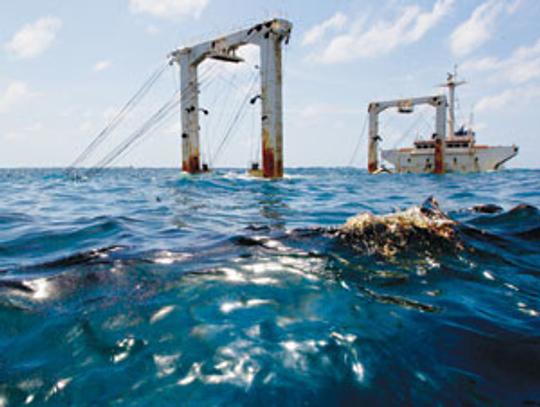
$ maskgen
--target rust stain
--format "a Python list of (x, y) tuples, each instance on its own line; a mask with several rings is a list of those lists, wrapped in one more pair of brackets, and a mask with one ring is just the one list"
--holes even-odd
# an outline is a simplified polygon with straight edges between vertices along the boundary
[(191, 155), (189, 158), (189, 171), (187, 172), (194, 174), (200, 172), (199, 158), (198, 155)]
[(438, 138), (438, 139), (435, 140), (435, 155), (434, 159), (435, 161), (434, 173), (438, 174), (442, 174), (444, 171), (444, 165), (442, 140)]
[(276, 177), (281, 178), (283, 177), (283, 164), (282, 160), (278, 159), (276, 163)]
[(267, 128), (263, 128), (262, 135), (262, 174), (264, 178), (277, 178), (282, 177), (283, 173), (282, 161), (277, 159), (275, 155), (274, 150), (270, 142), (270, 136)]
[(266, 178), (271, 178), (276, 177), (275, 172), (274, 154), (271, 148), (264, 148), (263, 151), (263, 176)]
[(377, 169), (377, 164), (376, 162), (372, 162), (368, 164), (368, 171), (371, 173), (375, 172)]
[(197, 155), (191, 154), (182, 164), (182, 170), (185, 172), (192, 174), (196, 174), (200, 172), (201, 172), (201, 170), (199, 156)]

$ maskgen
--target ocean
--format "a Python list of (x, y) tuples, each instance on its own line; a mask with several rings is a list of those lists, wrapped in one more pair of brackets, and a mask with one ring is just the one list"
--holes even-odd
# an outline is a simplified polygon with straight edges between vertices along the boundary
[[(540, 404), (540, 170), (511, 170), (481, 174), (443, 175), (369, 175), (360, 169), (288, 169), (286, 178), (279, 181), (252, 179), (239, 170), (221, 170), (191, 178), (174, 169), (114, 169), (75, 179), (61, 170), (17, 169), (0, 171), (0, 405), (158, 405), (530, 405)], [(456, 232), (445, 241), (425, 235), (408, 239), (397, 252), (383, 254), (360, 240), (355, 246), (331, 233), (356, 214), (366, 212), (382, 215), (419, 206), (432, 195)]]

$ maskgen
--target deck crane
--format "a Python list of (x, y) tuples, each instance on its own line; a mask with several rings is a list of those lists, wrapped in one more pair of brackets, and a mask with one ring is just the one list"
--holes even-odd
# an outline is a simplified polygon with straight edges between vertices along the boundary
[(444, 156), (446, 132), (446, 122), (447, 100), (445, 95), (438, 95), (436, 96), (430, 96), (406, 99), (402, 99), (370, 103), (368, 108), (369, 118), (368, 151), (368, 171), (373, 174), (379, 170), (379, 162), (378, 157), (379, 143), (381, 139), (379, 135), (379, 114), (389, 108), (397, 108), (399, 113), (411, 113), (416, 105), (428, 104), (434, 107), (436, 111), (436, 119), (435, 132), (432, 137), (435, 141), (435, 160), (433, 172), (439, 174), (444, 172)]
[(199, 95), (197, 69), (200, 64), (207, 59), (212, 59), (232, 63), (238, 63), (244, 60), (235, 54), (239, 47), (252, 43), (260, 48), (261, 101), (262, 105), (261, 119), (262, 125), (262, 176), (266, 178), (281, 178), (283, 174), (283, 132), (282, 109), (282, 42), (288, 43), (292, 28), (292, 24), (288, 20), (274, 19), (240, 31), (209, 41), (196, 45), (175, 50), (170, 55), (170, 62), (179, 64), (182, 93), (181, 99), (182, 145), (182, 170), (188, 173), (195, 174), (202, 171), (200, 157)]

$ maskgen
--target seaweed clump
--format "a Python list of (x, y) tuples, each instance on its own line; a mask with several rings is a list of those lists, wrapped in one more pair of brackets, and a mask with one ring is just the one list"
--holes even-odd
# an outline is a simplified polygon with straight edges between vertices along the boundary
[(337, 230), (337, 237), (342, 241), (357, 250), (371, 254), (377, 254), (387, 257), (392, 257), (409, 250), (420, 251), (461, 250), (463, 247), (457, 235), (457, 223), (444, 214), (439, 208), (437, 201), (432, 196), (425, 201), (421, 207), (414, 206), (406, 210), (384, 215), (376, 215), (369, 213), (361, 213), (351, 218)]

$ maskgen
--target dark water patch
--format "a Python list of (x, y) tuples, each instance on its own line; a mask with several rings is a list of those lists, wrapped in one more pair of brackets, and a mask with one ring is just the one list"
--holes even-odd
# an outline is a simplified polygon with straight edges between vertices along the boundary
[(485, 228), (498, 234), (515, 234), (531, 227), (531, 225), (540, 225), (540, 214), (536, 206), (524, 204), (520, 204), (505, 212), (492, 216), (482, 216), (472, 220), (469, 222), (472, 224), (479, 227)]
[(0, 246), (0, 259), (13, 259), (22, 253), (26, 253), (22, 265), (29, 263), (29, 259), (42, 259), (46, 261), (49, 257), (61, 255), (65, 253), (68, 258), (74, 250), (84, 249), (90, 245), (98, 244), (109, 239), (114, 242), (122, 239), (128, 236), (129, 232), (123, 227), (122, 221), (105, 217), (101, 217), (90, 221), (88, 225), (84, 226), (75, 225), (67, 227), (64, 225), (50, 229), (45, 229), (24, 233), (20, 231), (11, 239), (3, 242)]
[(402, 297), (376, 293), (375, 291), (365, 288), (364, 287), (361, 291), (376, 301), (380, 302), (384, 304), (390, 304), (405, 308), (408, 308), (424, 312), (438, 312), (439, 310), (437, 307), (429, 304), (425, 304), (414, 300)]
[[(433, 347), (443, 354), (441, 358), (449, 367), (469, 372), (476, 377), (475, 382), (476, 391), (479, 395), (486, 394), (505, 404), (520, 404), (525, 400), (538, 399), (540, 393), (537, 388), (537, 380), (539, 373), (540, 343), (538, 337), (523, 336), (494, 325), (484, 320), (477, 318), (473, 320), (461, 321), (456, 325), (453, 321), (447, 325), (437, 325), (437, 329), (426, 340), (426, 345)], [(514, 388), (517, 392), (507, 392), (504, 387), (497, 387), (495, 383)], [(440, 341), (440, 337), (453, 337), (451, 341), (444, 343)], [(482, 331), (467, 329), (471, 326), (483, 326)]]
[(67, 257), (43, 263), (25, 267), (26, 270), (41, 269), (62, 269), (62, 268), (78, 266), (88, 264), (110, 263), (112, 260), (105, 260), (109, 254), (123, 249), (125, 247), (119, 246), (104, 247), (106, 248), (95, 249), (85, 252), (76, 253)]
[(0, 280), (0, 289), (5, 288), (13, 290), (17, 290), (26, 293), (33, 293), (34, 291), (33, 289), (24, 283), (24, 281), (10, 280)]
[(509, 252), (523, 253), (524, 254), (530, 252), (526, 245), (520, 245), (516, 239), (512, 239), (512, 236), (499, 235), (480, 229), (464, 225), (460, 227), (460, 232), (469, 239), (468, 244), (476, 249), (477, 252), (484, 251), (498, 255), (505, 253), (498, 250), (502, 249)]
[(523, 239), (538, 242), (540, 241), (540, 226), (536, 227), (515, 233), (514, 236), (518, 237), (521, 239)]
[(471, 207), (470, 210), (477, 213), (494, 214), (498, 213), (503, 211), (503, 208), (501, 206), (494, 204), (479, 204)]
[(11, 213), (4, 213), (0, 214), (0, 227), (6, 227), (14, 225), (12, 224), (17, 224), (29, 222), (32, 220), (32, 216), (22, 213), (13, 212)]

